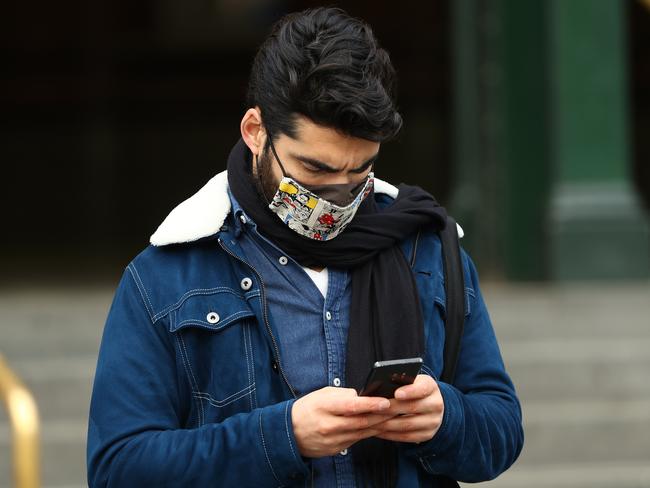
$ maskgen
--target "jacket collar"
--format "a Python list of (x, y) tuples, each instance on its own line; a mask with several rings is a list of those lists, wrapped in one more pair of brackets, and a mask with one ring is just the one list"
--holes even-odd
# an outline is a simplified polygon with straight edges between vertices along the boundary
[[(219, 231), (231, 209), (231, 204), (228, 192), (228, 186), (227, 171), (223, 171), (212, 178), (195, 194), (174, 208), (150, 237), (150, 243), (155, 246), (192, 242), (213, 235)], [(393, 198), (397, 198), (398, 188), (382, 180), (375, 178), (374, 187), (375, 193), (385, 194)]]

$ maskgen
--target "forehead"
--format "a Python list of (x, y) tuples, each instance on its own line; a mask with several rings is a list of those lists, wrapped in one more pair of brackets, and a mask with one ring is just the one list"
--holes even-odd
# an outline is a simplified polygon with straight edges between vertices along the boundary
[(337, 167), (344, 167), (350, 165), (358, 165), (372, 157), (379, 151), (380, 143), (359, 138), (344, 134), (332, 128), (318, 125), (305, 117), (298, 115), (296, 125), (296, 139), (285, 138), (287, 151), (314, 158)]

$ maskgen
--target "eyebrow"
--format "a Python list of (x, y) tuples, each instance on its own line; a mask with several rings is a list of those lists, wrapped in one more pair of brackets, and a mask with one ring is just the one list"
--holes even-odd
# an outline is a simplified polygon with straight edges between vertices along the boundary
[[(290, 157), (294, 158), (304, 163), (308, 164), (328, 173), (338, 173), (340, 170), (329, 165), (319, 160), (297, 154), (289, 153)], [(362, 172), (374, 163), (379, 156), (379, 152), (378, 152), (366, 161), (356, 168), (350, 170), (350, 172)]]

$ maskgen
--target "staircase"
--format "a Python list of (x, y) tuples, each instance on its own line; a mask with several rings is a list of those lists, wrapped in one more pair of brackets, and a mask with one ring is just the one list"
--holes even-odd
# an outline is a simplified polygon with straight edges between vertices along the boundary
[[(101, 333), (112, 297), (113, 289), (102, 288), (66, 288), (7, 290), (0, 291), (0, 349), (11, 366), (34, 393), (41, 415), (41, 435), (42, 483), (43, 487), (72, 488), (86, 486), (85, 448), (89, 402)], [(5, 413), (0, 411), (0, 488), (11, 487), (10, 442), (10, 430)]]
[(650, 284), (540, 286), (494, 285), (485, 287), (485, 296), (500, 343), (505, 362), (516, 386), (522, 403), (525, 433), (524, 449), (517, 463), (498, 479), (480, 485), (492, 488), (563, 488), (631, 488), (650, 487)]
[[(563, 488), (650, 488), (650, 283), (615, 285), (531, 286), (484, 284), (484, 292), (507, 366), (516, 385), (523, 405), (526, 441), (523, 453), (514, 467), (496, 480), (481, 484), (487, 488)], [(97, 352), (103, 325), (113, 294), (113, 284), (108, 287), (21, 289), (0, 289), (0, 351), (35, 394), (42, 420), (42, 486), (54, 488), (86, 487), (85, 464), (85, 445), (88, 409)], [(10, 433), (5, 413), (0, 413), (0, 487), (10, 487)]]

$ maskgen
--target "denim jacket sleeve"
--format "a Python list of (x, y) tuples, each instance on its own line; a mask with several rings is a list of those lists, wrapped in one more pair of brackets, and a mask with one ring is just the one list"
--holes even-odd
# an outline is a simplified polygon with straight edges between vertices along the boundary
[(88, 482), (91, 487), (120, 486), (282, 486), (309, 472), (297, 451), (291, 420), (292, 400), (234, 415), (219, 423), (206, 424), (196, 428), (182, 428), (183, 406), (175, 362), (174, 345), (164, 327), (155, 327), (145, 309), (143, 297), (135, 283), (130, 264), (119, 285), (106, 322), (99, 355), (90, 409), (87, 451)]
[(441, 426), (436, 434), (430, 441), (406, 449), (408, 455), (417, 457), (423, 468), (432, 475), (442, 474), (458, 481), (477, 482), (493, 479), (508, 468), (517, 458), (523, 446), (523, 434), (521, 410), (513, 385), (505, 370), (493, 328), (480, 291), (476, 269), (467, 254), (463, 253), (466, 271), (466, 285), (475, 291), (470, 298), (470, 313), (466, 318), (454, 385), (438, 382), (445, 408)]

